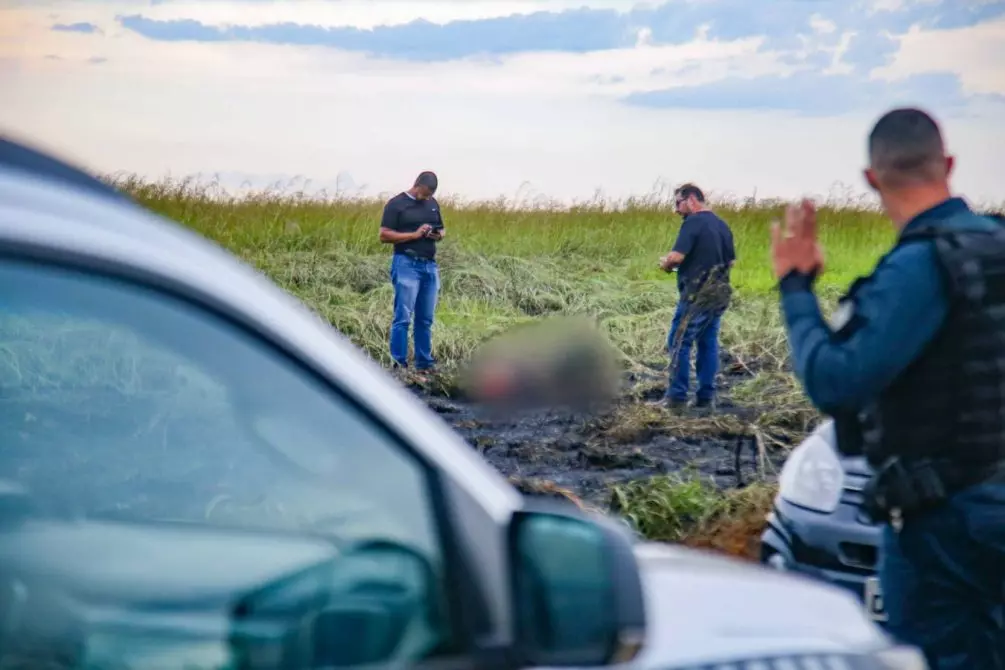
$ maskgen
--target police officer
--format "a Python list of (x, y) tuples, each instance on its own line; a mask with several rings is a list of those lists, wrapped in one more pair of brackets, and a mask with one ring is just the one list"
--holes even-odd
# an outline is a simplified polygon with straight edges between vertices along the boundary
[(841, 451), (865, 454), (875, 473), (866, 489), (866, 508), (884, 532), (879, 573), (892, 635), (923, 650), (932, 669), (1005, 668), (1005, 365), (1005, 224), (974, 212), (963, 199), (950, 195), (949, 178), (955, 160), (946, 153), (938, 124), (922, 110), (901, 107), (881, 116), (869, 136), (866, 178), (898, 232), (897, 241), (869, 276), (855, 281), (829, 323), (824, 320), (812, 288), (823, 267), (823, 253), (817, 240), (815, 209), (808, 200), (787, 209), (784, 228), (776, 224), (772, 231), (772, 254), (795, 372), (815, 406), (835, 419)]

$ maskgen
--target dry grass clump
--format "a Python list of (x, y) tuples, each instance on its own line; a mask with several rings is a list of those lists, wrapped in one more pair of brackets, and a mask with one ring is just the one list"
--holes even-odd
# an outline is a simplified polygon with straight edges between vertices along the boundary
[(664, 435), (693, 439), (747, 436), (753, 437), (753, 425), (730, 413), (693, 414), (688, 412), (680, 412), (649, 404), (624, 404), (620, 410), (594, 420), (597, 437), (617, 443), (635, 443), (644, 442), (656, 435)]
[(690, 479), (676, 475), (664, 475), (636, 481), (613, 488), (612, 509), (622, 514), (646, 537), (652, 540), (681, 543), (688, 546), (715, 549), (738, 557), (756, 559), (757, 541), (776, 491), (775, 487), (763, 484), (753, 484), (747, 487), (722, 493), (712, 485), (697, 478)]
[(754, 561), (758, 559), (760, 544), (760, 536), (777, 490), (775, 486), (756, 484), (743, 489), (732, 491), (723, 497), (713, 513), (704, 518), (702, 523), (693, 528), (682, 541), (685, 545), (697, 548), (716, 550), (736, 557)]

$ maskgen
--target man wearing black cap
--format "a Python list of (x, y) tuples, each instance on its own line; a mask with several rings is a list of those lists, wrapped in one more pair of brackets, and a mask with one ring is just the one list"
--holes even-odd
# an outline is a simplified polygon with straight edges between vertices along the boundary
[(431, 331), (440, 284), (437, 264), (435, 260), (437, 242), (443, 239), (445, 231), (439, 205), (433, 196), (438, 186), (436, 174), (426, 171), (418, 176), (412, 188), (393, 197), (385, 205), (380, 226), (379, 240), (383, 243), (393, 244), (394, 250), (390, 274), (395, 293), (393, 319), (390, 331), (390, 353), (395, 365), (404, 368), (408, 368), (408, 333), (410, 324), (414, 321), (414, 341), (415, 367), (420, 370), (430, 370), (435, 364), (432, 354)]

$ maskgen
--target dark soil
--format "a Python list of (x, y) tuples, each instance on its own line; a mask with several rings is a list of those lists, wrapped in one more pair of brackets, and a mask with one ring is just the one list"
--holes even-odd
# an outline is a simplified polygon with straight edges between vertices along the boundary
[(757, 408), (735, 406), (728, 397), (729, 386), (752, 372), (731, 365), (726, 356), (718, 406), (712, 413), (700, 414), (693, 409), (669, 410), (649, 405), (663, 393), (663, 374), (657, 371), (630, 376), (623, 397), (615, 405), (590, 413), (561, 409), (539, 410), (501, 417), (472, 404), (414, 384), (409, 386), (476, 448), (494, 466), (526, 492), (546, 493), (558, 487), (591, 504), (607, 507), (611, 485), (670, 473), (699, 477), (722, 489), (775, 479), (786, 454), (779, 449), (760, 451), (750, 425), (760, 413)]

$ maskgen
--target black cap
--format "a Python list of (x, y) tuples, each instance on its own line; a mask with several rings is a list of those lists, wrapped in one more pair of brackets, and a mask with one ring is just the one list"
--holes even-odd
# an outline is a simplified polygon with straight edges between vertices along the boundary
[(429, 171), (425, 171), (420, 173), (415, 182), (414, 186), (422, 186), (427, 188), (434, 193), (437, 189), (438, 185), (438, 179), (435, 173)]

